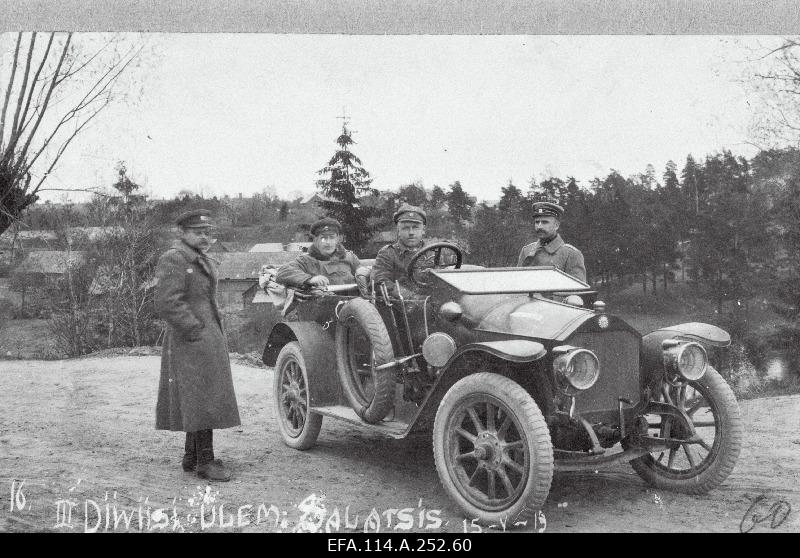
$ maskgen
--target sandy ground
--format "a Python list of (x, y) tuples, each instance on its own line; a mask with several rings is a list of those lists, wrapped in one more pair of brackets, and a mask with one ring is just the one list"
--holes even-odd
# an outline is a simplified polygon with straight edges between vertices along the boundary
[[(304, 453), (283, 445), (276, 428), (271, 391), (273, 373), (269, 369), (233, 364), (233, 372), (243, 427), (214, 432), (217, 454), (235, 470), (233, 482), (208, 484), (181, 470), (182, 434), (154, 430), (154, 411), (159, 369), (159, 356), (125, 356), (57, 361), (0, 361), (0, 531), (244, 531), (269, 532), (319, 528), (342, 532), (377, 528), (382, 532), (462, 532), (471, 527), (440, 486), (428, 436), (393, 440), (326, 418), (316, 447)], [(547, 532), (610, 531), (647, 532), (735, 532), (754, 501), (757, 516), (771, 516), (754, 526), (753, 531), (770, 531), (770, 518), (776, 517), (774, 532), (800, 532), (800, 395), (748, 400), (741, 404), (746, 427), (746, 442), (737, 467), (724, 485), (702, 497), (657, 491), (645, 485), (626, 464), (594, 473), (556, 473), (551, 493), (543, 510)], [(516, 528), (531, 532), (533, 524)]]

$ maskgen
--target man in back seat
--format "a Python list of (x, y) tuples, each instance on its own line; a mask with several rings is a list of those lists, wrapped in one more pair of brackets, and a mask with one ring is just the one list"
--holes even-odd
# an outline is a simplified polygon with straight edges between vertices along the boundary
[(276, 277), (277, 282), (291, 288), (296, 289), (324, 288), (329, 285), (339, 285), (355, 283), (355, 272), (360, 264), (357, 256), (344, 248), (341, 242), (341, 225), (337, 220), (328, 217), (319, 220), (311, 226), (311, 233), (313, 237), (313, 242), (307, 253), (302, 253), (292, 262), (285, 264), (278, 269)]

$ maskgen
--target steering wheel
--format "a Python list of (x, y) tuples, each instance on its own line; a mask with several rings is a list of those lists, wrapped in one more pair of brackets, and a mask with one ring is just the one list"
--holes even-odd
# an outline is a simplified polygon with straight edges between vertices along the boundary
[(425, 280), (427, 273), (430, 269), (438, 269), (450, 267), (457, 269), (461, 267), (463, 256), (461, 249), (451, 243), (443, 242), (428, 245), (414, 255), (408, 265), (407, 270), (407, 275), (411, 282), (416, 285), (422, 287), (427, 287), (430, 283)]

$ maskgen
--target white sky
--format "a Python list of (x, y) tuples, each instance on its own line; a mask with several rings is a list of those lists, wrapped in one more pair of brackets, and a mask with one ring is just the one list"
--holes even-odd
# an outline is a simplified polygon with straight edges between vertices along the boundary
[(681, 168), (689, 152), (699, 158), (725, 148), (749, 157), (756, 152), (747, 142), (752, 108), (741, 80), (753, 47), (776, 44), (775, 37), (655, 36), (389, 36), (228, 34), (174, 34), (147, 35), (156, 53), (131, 77), (143, 90), (137, 102), (113, 107), (66, 154), (48, 186), (61, 188), (111, 185), (116, 161), (126, 160), (130, 176), (155, 197), (172, 197), (183, 188), (215, 195), (257, 192), (270, 185), (283, 197), (294, 191), (312, 192), (320, 169), (333, 154), (344, 108), (355, 131), (354, 151), (374, 178), (373, 186), (385, 190), (420, 179), (427, 188), (460, 180), (466, 191), (482, 199), (497, 199), (510, 178), (524, 190), (531, 177), (574, 175), (583, 184), (616, 168), (625, 176), (643, 171), (652, 162), (659, 176), (670, 158)]

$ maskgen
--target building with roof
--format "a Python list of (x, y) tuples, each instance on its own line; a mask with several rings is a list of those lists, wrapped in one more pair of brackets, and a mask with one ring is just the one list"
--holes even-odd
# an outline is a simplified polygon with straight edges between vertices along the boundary
[(289, 252), (307, 252), (310, 247), (313, 243), (311, 242), (292, 242), (287, 244), (285, 250)]
[(251, 242), (227, 241), (218, 241), (213, 243), (209, 249), (209, 253), (234, 252), (248, 252), (255, 244)]
[(77, 267), (86, 262), (86, 252), (81, 251), (35, 250), (28, 253), (25, 258), (15, 270), (14, 273), (28, 275), (36, 275), (49, 278), (57, 278), (64, 274), (67, 269), (71, 267)]
[[(218, 262), (217, 271), (219, 280), (217, 293), (218, 303), (224, 310), (238, 310), (249, 306), (257, 288), (259, 273), (263, 265), (273, 265), (277, 267), (294, 260), (297, 256), (297, 252), (280, 252), (241, 252), (217, 253), (212, 256)], [(251, 289), (255, 285), (256, 289)]]
[(269, 253), (280, 252), (284, 251), (284, 247), (282, 243), (260, 243), (256, 244), (249, 249), (249, 252)]

